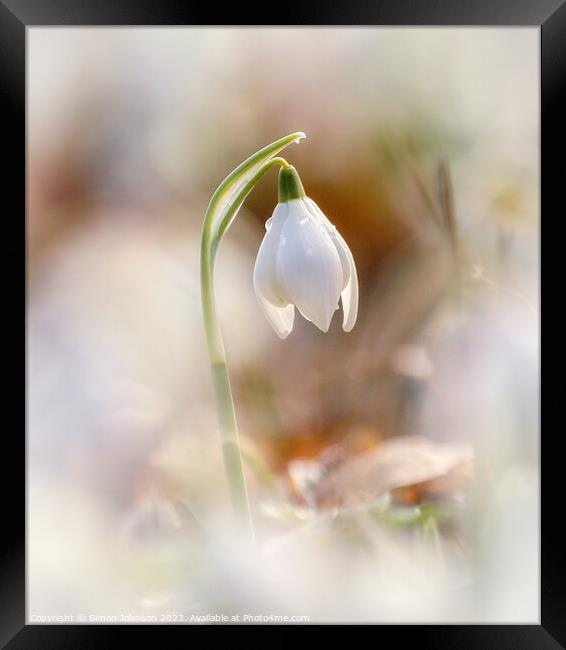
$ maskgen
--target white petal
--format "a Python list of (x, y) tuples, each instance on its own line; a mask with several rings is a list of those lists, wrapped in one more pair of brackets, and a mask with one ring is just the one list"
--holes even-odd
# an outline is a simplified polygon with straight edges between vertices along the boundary
[(335, 245), (340, 258), (343, 274), (343, 280), (342, 289), (344, 289), (348, 283), (350, 276), (350, 264), (347, 255), (342, 246), (337, 244), (337, 229), (328, 219), (313, 200), (307, 197), (302, 200), (310, 215), (320, 222), (327, 230), (330, 237)]
[(288, 215), (282, 227), (276, 263), (276, 268), (279, 284), (283, 287), (290, 302), (294, 303), (304, 316), (323, 331), (328, 331), (331, 319), (337, 307), (343, 282), (343, 274), (339, 255), (325, 227), (309, 213), (302, 200), (298, 199), (288, 202)]
[(266, 226), (267, 231), (258, 252), (254, 268), (253, 281), (255, 291), (275, 306), (280, 307), (288, 305), (290, 301), (287, 297), (283, 288), (278, 281), (276, 271), (276, 261), (280, 242), (281, 230), (287, 216), (287, 204), (278, 204), (274, 211), (273, 216), (267, 221)]
[(350, 278), (348, 283), (341, 294), (343, 310), (343, 330), (347, 332), (351, 331), (355, 324), (357, 318), (358, 306), (358, 295), (359, 293), (356, 267), (350, 250), (346, 243), (338, 232), (337, 235), (338, 241), (343, 245), (348, 257), (350, 265)]
[(338, 251), (342, 265), (344, 276), (344, 283), (341, 294), (343, 310), (343, 330), (349, 332), (354, 326), (357, 318), (358, 304), (358, 296), (359, 292), (357, 274), (355, 263), (351, 251), (343, 238), (338, 232), (336, 228), (328, 219), (313, 200), (307, 197), (303, 200), (308, 206), (310, 214), (316, 215), (327, 227), (331, 238)]
[(267, 319), (279, 337), (284, 339), (292, 332), (294, 317), (294, 307), (291, 303), (284, 307), (277, 307), (267, 300), (259, 293), (256, 290), (256, 295)]
[(294, 318), (294, 306), (286, 299), (284, 291), (277, 280), (276, 269), (276, 262), (282, 227), (287, 215), (287, 204), (279, 204), (274, 211), (273, 216), (266, 222), (266, 233), (260, 247), (254, 268), (253, 279), (254, 290), (259, 303), (267, 319), (279, 337), (283, 339), (287, 337), (292, 330)]

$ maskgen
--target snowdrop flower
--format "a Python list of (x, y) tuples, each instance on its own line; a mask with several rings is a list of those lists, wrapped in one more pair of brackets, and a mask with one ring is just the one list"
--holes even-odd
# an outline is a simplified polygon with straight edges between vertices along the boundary
[(356, 269), (352, 254), (344, 240), (313, 200), (306, 196), (299, 176), (291, 165), (280, 170), (279, 181), (279, 201), (272, 216), (266, 223), (266, 233), (259, 250), (255, 265), (253, 279), (255, 293), (268, 320), (280, 338), (287, 338), (293, 327), (295, 305), (305, 318), (315, 324), (322, 332), (327, 332), (341, 297), (343, 312), (343, 329), (350, 332), (357, 318), (358, 298), (358, 286)]

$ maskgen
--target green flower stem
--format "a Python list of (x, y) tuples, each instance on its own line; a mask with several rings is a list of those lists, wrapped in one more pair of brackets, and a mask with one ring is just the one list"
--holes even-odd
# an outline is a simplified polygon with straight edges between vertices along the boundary
[(213, 258), (214, 258), (216, 251), (222, 237), (232, 221), (234, 216), (242, 205), (247, 196), (263, 176), (275, 165), (279, 165), (281, 169), (288, 169), (291, 167), (284, 158), (278, 157), (274, 157), (262, 166), (255, 175), (242, 189), (235, 199), (218, 226), (216, 233), (212, 242)]
[[(267, 146), (246, 160), (227, 176), (214, 193), (206, 212), (202, 229), (201, 246), (201, 292), (204, 324), (217, 405), (225, 470), (231, 499), (236, 521), (241, 533), (253, 541), (253, 527), (242, 460), (234, 405), (223, 342), (216, 311), (214, 291), (214, 263), (220, 241), (247, 196), (264, 175), (276, 164), (285, 169), (290, 165), (283, 159), (275, 157), (278, 152), (293, 142), (297, 142), (304, 134), (294, 133)], [(235, 188), (241, 186), (238, 192), (234, 197)]]

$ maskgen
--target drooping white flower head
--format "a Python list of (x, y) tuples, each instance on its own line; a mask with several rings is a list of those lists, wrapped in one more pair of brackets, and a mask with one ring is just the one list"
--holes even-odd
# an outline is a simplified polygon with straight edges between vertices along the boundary
[(358, 286), (356, 269), (352, 254), (344, 240), (313, 200), (307, 197), (295, 169), (289, 167), (281, 170), (279, 178), (279, 201), (272, 216), (266, 223), (266, 233), (259, 250), (255, 265), (253, 279), (255, 293), (268, 320), (280, 338), (285, 339), (293, 328), (295, 305), (307, 320), (311, 321), (322, 331), (327, 332), (341, 297), (343, 312), (343, 329), (350, 332), (357, 318), (358, 298)]

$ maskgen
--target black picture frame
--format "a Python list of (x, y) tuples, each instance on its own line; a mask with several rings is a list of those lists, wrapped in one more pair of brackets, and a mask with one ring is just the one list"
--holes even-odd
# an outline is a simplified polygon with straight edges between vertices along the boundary
[[(548, 164), (546, 182), (541, 184), (545, 207), (554, 201), (564, 173), (564, 163), (558, 168), (549, 161), (560, 160), (560, 143), (564, 141), (562, 121), (566, 106), (561, 100), (560, 91), (566, 84), (566, 0), (416, 0), (412, 1), (383, 0), (370, 3), (334, 2), (323, 8), (317, 3), (285, 3), (273, 9), (274, 15), (260, 20), (242, 5), (220, 12), (191, 2), (148, 0), (81, 1), (73, 0), (0, 0), (0, 95), (4, 114), (4, 192), (11, 205), (11, 222), (16, 234), (8, 239), (10, 249), (20, 248), (20, 215), (25, 212), (25, 153), (26, 27), (45, 25), (226, 25), (234, 17), (241, 24), (415, 25), (540, 26), (541, 44), (541, 168), (543, 155)], [(397, 645), (410, 642), (437, 647), (538, 649), (566, 647), (566, 590), (560, 519), (550, 501), (558, 487), (557, 478), (560, 474), (554, 450), (560, 431), (549, 431), (542, 447), (542, 494), (549, 496), (542, 509), (541, 596), (541, 625), (433, 625), (381, 626), (376, 641), (383, 643), (383, 635), (391, 635)], [(110, 636), (122, 638), (141, 626), (148, 642), (158, 626), (25, 625), (25, 515), (20, 491), (25, 484), (25, 465), (25, 439), (17, 428), (4, 435), (5, 461), (18, 476), (2, 471), (3, 479), (8, 481), (3, 493), (7, 508), (4, 515), (0, 580), (0, 645), (9, 649), (106, 647), (110, 642)], [(13, 332), (8, 333), (15, 342), (20, 331), (17, 318), (5, 318)], [(12, 266), (3, 277), (14, 277)], [(181, 630), (194, 629), (182, 625)]]

